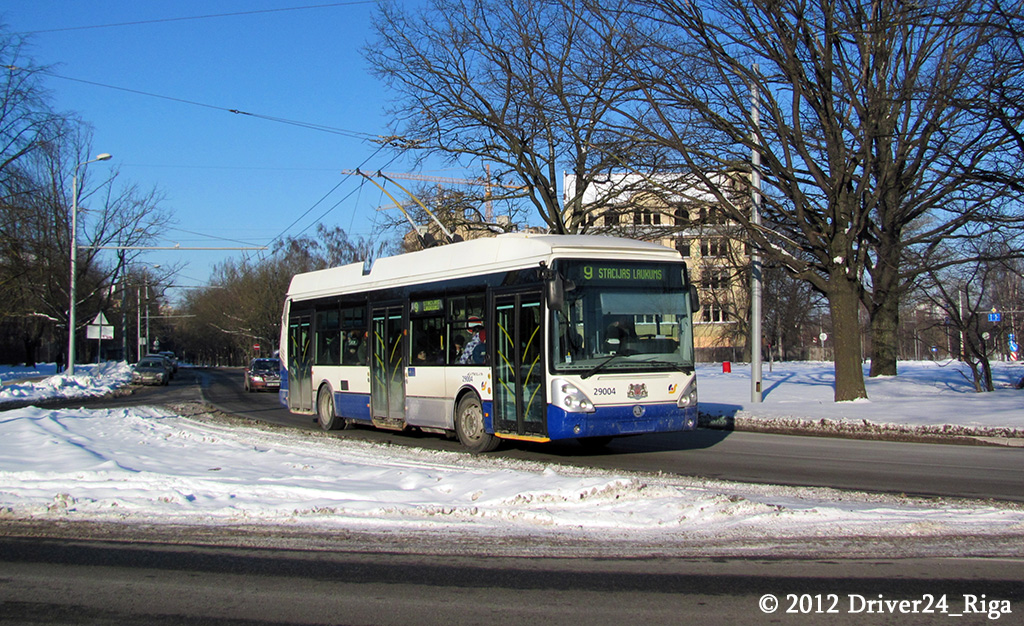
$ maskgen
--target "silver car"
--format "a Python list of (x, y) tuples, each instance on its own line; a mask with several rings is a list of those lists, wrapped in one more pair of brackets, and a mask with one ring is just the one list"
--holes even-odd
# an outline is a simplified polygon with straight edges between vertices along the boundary
[(170, 380), (170, 371), (167, 361), (163, 357), (150, 356), (142, 358), (134, 367), (132, 374), (132, 382), (138, 384), (168, 385)]

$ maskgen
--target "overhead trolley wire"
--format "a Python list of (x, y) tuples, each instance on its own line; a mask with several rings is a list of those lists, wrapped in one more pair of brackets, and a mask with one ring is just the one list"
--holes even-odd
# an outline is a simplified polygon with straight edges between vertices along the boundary
[(322, 4), (238, 12), (179, 17), (173, 18), (164, 18), (116, 23), (95, 25), (34, 30), (17, 33), (23, 35), (62, 32), (152, 24), (240, 16), (315, 9), (366, 4), (376, 4), (376, 0), (350, 0), (352, 1)]
[[(123, 87), (61, 75), (48, 70), (39, 70), (45, 74), (52, 77), (75, 82), (176, 102), (269, 121), (281, 123), (362, 140), (369, 140), (381, 143), (389, 139), (375, 134), (338, 128), (325, 125), (272, 116), (231, 108), (170, 96)], [(8, 66), (8, 69), (24, 69), (13, 66)]]
[[(299, 216), (283, 230), (270, 240), (268, 246), (282, 237), (298, 223), (311, 213), (316, 207), (320, 205), (343, 184), (348, 177), (346, 177), (341, 180), (330, 190), (325, 194), (316, 202)], [(355, 188), (334, 204), (309, 225), (302, 229), (299, 234), (306, 231), (313, 225), (319, 222), (342, 203), (353, 195), (357, 191), (361, 189), (361, 185)], [(385, 147), (381, 145), (361, 163), (359, 167), (363, 166), (377, 155)], [(388, 163), (389, 165), (400, 156), (396, 154)]]

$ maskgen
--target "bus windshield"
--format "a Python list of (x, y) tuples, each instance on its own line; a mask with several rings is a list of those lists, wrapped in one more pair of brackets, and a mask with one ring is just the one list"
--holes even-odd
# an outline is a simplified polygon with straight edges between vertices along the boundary
[(682, 266), (669, 264), (618, 263), (613, 266), (572, 261), (563, 263), (559, 269), (574, 285), (565, 295), (563, 308), (552, 312), (552, 369), (556, 372), (588, 377), (597, 374), (675, 370), (692, 371), (694, 366), (692, 335), (692, 314), (688, 292), (684, 285)]

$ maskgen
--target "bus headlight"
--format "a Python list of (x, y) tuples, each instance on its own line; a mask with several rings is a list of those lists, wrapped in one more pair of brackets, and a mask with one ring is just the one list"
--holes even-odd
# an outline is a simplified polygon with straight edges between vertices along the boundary
[(687, 384), (677, 401), (677, 406), (680, 408), (687, 408), (696, 407), (698, 403), (698, 399), (696, 378), (694, 376)]
[(591, 413), (595, 411), (594, 404), (581, 390), (571, 383), (562, 379), (553, 379), (552, 384), (551, 403), (563, 409), (568, 412), (579, 413)]

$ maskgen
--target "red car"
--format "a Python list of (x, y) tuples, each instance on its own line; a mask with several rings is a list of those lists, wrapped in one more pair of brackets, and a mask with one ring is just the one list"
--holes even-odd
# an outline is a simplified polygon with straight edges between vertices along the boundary
[(256, 358), (251, 361), (245, 372), (244, 389), (249, 392), (254, 392), (262, 390), (270, 390), (275, 391), (280, 388), (280, 361), (275, 358)]

